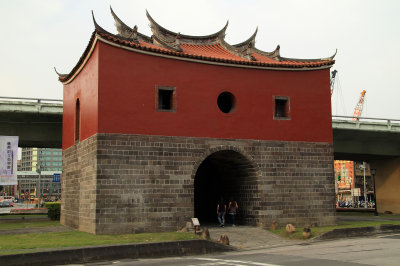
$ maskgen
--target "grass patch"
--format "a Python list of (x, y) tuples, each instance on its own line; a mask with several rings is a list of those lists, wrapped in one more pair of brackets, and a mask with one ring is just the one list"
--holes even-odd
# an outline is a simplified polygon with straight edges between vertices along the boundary
[(184, 240), (199, 239), (194, 233), (180, 232), (152, 233), (131, 234), (109, 235), (95, 235), (78, 231), (69, 231), (67, 232), (55, 232), (36, 234), (26, 234), (4, 235), (0, 235), (0, 254), (11, 254), (40, 251), (45, 249), (54, 248), (78, 247), (87, 246), (134, 243), (147, 242), (158, 242)]
[(7, 220), (11, 218), (21, 218), (25, 217), (38, 218), (47, 218), (47, 214), (0, 214), (0, 221), (3, 220)]
[[(373, 214), (375, 213), (361, 212), (352, 212), (348, 211), (350, 212), (338, 212), (336, 213), (337, 217), (377, 217)], [(400, 215), (394, 214), (379, 214), (378, 218), (394, 218), (399, 219), (400, 217)]]
[[(339, 222), (339, 224), (335, 226), (317, 227), (313, 227), (311, 228), (312, 238), (316, 237), (322, 234), (333, 230), (334, 229), (349, 228), (364, 227), (375, 226), (379, 226), (385, 224), (387, 224), (400, 225), (400, 221), (345, 221), (343, 222)], [(274, 230), (270, 230), (271, 232), (276, 234), (282, 237), (290, 239), (294, 239), (299, 240), (304, 238), (302, 236), (303, 228), (296, 228), (296, 232), (290, 235), (287, 233), (285, 228), (279, 228), (281, 229)]]
[(1, 221), (0, 224), (0, 231), (3, 230), (23, 229), (30, 228), (46, 227), (51, 226), (61, 226), (59, 222), (60, 221), (54, 221), (48, 220), (38, 221), (24, 220), (20, 219), (22, 220), (13, 220)]

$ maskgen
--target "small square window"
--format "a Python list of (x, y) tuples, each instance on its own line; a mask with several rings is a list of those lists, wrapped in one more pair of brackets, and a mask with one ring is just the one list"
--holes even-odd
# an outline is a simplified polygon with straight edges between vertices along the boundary
[(281, 119), (285, 120), (286, 119), (290, 119), (290, 114), (289, 97), (283, 96), (275, 96), (274, 99), (274, 119)]
[(175, 89), (174, 87), (157, 87), (157, 92), (156, 107), (158, 111), (174, 111), (176, 110)]

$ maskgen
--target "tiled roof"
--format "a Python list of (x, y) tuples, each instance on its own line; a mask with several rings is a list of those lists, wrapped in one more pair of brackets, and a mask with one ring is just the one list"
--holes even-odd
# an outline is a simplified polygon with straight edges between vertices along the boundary
[(236, 66), (247, 66), (270, 69), (305, 70), (328, 68), (334, 64), (334, 56), (323, 59), (300, 59), (284, 58), (279, 55), (279, 45), (273, 52), (264, 52), (254, 47), (256, 32), (247, 40), (237, 45), (231, 45), (225, 42), (224, 38), (227, 25), (217, 33), (206, 36), (197, 36), (181, 35), (165, 29), (156, 23), (147, 12), (153, 36), (148, 37), (138, 32), (136, 25), (132, 30), (119, 19), (111, 9), (112, 14), (114, 18), (118, 33), (117, 35), (111, 33), (105, 30), (97, 24), (93, 16), (95, 29), (87, 47), (80, 59), (78, 63), (69, 74), (59, 74), (59, 80), (64, 83), (69, 83), (79, 72), (86, 62), (98, 40), (134, 51), (150, 53), (156, 56), (167, 56), (182, 60), (229, 65)]

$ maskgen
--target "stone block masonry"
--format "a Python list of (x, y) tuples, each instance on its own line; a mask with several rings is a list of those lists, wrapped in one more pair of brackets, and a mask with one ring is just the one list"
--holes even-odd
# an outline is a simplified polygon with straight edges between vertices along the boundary
[[(187, 221), (196, 214), (203, 215), (206, 219), (207, 208), (201, 207), (205, 200), (219, 192), (225, 195), (233, 195), (239, 203), (242, 223), (267, 227), (275, 219), (281, 226), (290, 223), (299, 226), (315, 224), (322, 225), (331, 225), (335, 223), (335, 211), (333, 173), (333, 151), (331, 143), (319, 143), (199, 138), (111, 134), (97, 134), (63, 151), (62, 205), (61, 223), (90, 233), (101, 234), (174, 231), (184, 226)], [(219, 191), (208, 189), (217, 180), (219, 175), (224, 185)], [(212, 207), (211, 216), (215, 214), (214, 205), (208, 205)], [(217, 177), (210, 177), (214, 172), (218, 173)]]

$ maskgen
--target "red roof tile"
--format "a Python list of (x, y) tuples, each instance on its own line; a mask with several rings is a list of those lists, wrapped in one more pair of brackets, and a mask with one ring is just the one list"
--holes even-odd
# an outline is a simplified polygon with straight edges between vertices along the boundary
[(103, 40), (112, 45), (121, 45), (134, 50), (150, 52), (160, 56), (167, 55), (175, 57), (177, 59), (203, 61), (236, 65), (250, 66), (261, 68), (298, 69), (300, 70), (313, 68), (316, 69), (329, 67), (334, 64), (333, 56), (325, 59), (296, 59), (279, 57), (279, 46), (272, 52), (264, 52), (259, 50), (254, 47), (254, 41), (257, 31), (246, 41), (240, 44), (232, 46), (228, 44), (224, 41), (225, 32), (227, 25), (220, 31), (214, 34), (206, 36), (197, 36), (181, 35), (165, 29), (160, 26), (147, 14), (151, 24), (151, 28), (154, 34), (151, 38), (137, 32), (137, 27), (131, 29), (118, 18), (112, 11), (116, 24), (119, 35), (115, 35), (106, 31), (97, 24), (93, 15), (93, 19), (95, 26), (95, 30), (85, 51), (76, 65), (69, 74), (59, 75), (60, 82), (68, 83), (75, 77), (90, 54), (94, 44), (98, 40)]

